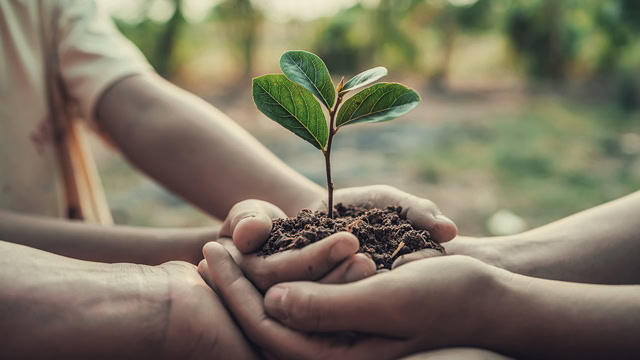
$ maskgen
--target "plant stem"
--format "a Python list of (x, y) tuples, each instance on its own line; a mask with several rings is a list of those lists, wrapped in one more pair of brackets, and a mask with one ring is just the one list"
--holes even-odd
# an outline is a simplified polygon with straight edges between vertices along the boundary
[(326, 150), (324, 151), (326, 171), (327, 178), (328, 198), (328, 217), (333, 219), (333, 195), (334, 185), (332, 180), (331, 171), (331, 164), (330, 157), (332, 145), (332, 141), (336, 131), (335, 126), (335, 118), (339, 104), (342, 102), (342, 96), (339, 95), (333, 108), (330, 112), (329, 131), (327, 146)]

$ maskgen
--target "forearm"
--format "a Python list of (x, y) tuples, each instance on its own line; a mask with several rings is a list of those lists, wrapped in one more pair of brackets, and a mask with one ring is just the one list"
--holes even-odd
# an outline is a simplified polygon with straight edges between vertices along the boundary
[(264, 200), (274, 203), (290, 215), (296, 214), (304, 204), (308, 204), (321, 193), (321, 188), (284, 164), (250, 135), (222, 113), (204, 101), (160, 79), (147, 76), (135, 76), (120, 81), (105, 93), (99, 103), (97, 114), (101, 125), (130, 161), (167, 187), (214, 216), (222, 219), (233, 205), (242, 200), (252, 198)]
[(106, 356), (116, 358), (149, 358), (161, 355), (170, 309), (167, 274), (154, 268), (129, 264), (104, 264), (71, 259), (51, 254), (35, 249), (0, 241), (0, 282), (2, 286), (0, 293), (0, 331), (3, 335), (0, 358), (93, 358)]
[(218, 227), (183, 229), (158, 229), (121, 226), (106, 226), (23, 215), (0, 210), (0, 239), (10, 242), (24, 245), (60, 255), (83, 260), (112, 263), (121, 262), (154, 265), (173, 260), (182, 260), (197, 264), (202, 258), (202, 248), (204, 244), (217, 238)]
[(619, 286), (582, 284), (540, 279), (511, 274), (503, 271), (498, 277), (498, 290), (494, 294), (492, 309), (485, 317), (485, 329), (490, 338), (485, 345), (492, 349), (522, 358), (564, 359), (569, 358), (593, 359), (610, 358), (634, 358), (640, 351), (640, 286)]
[(628, 196), (588, 210), (501, 242), (504, 264), (507, 269), (517, 273), (537, 277), (567, 281), (612, 284), (640, 284), (640, 208), (640, 191)]
[(493, 237), (482, 239), (459, 237), (444, 245), (448, 253), (472, 256), (485, 262), (519, 274), (548, 279), (578, 282), (610, 284), (640, 284), (640, 221), (637, 220), (640, 215), (640, 191), (630, 195), (527, 232), (513, 236)]

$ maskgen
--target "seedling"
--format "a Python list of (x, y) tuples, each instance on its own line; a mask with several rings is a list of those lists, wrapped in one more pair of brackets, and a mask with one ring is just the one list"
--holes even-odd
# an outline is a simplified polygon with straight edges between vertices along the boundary
[[(285, 52), (280, 59), (280, 66), (284, 74), (274, 74), (264, 75), (253, 79), (253, 99), (259, 110), (267, 116), (322, 151), (325, 159), (328, 193), (328, 216), (333, 219), (333, 194), (334, 186), (331, 175), (331, 153), (333, 137), (341, 127), (358, 123), (373, 123), (392, 120), (407, 113), (415, 108), (420, 101), (419, 95), (413, 90), (399, 83), (377, 83), (357, 93), (342, 103), (345, 95), (349, 92), (373, 83), (387, 74), (387, 68), (377, 67), (360, 73), (344, 84), (344, 76), (335, 88), (326, 65), (316, 54), (299, 50)], [(329, 114), (328, 124), (320, 104), (325, 106)]]

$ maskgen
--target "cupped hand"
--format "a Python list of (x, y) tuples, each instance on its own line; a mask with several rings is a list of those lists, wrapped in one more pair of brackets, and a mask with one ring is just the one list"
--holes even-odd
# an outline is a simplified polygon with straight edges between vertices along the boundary
[[(272, 285), (280, 282), (302, 280), (321, 280), (334, 283), (355, 281), (374, 274), (376, 268), (374, 262), (363, 254), (355, 254), (359, 246), (358, 240), (349, 233), (339, 233), (299, 250), (290, 250), (264, 258), (251, 254), (259, 249), (267, 240), (272, 227), (272, 219), (287, 217), (285, 213), (273, 204), (257, 200), (246, 200), (235, 205), (229, 213), (221, 229), (219, 242), (229, 251), (236, 262), (259, 289), (264, 291)], [(402, 207), (401, 215), (410, 221), (416, 228), (428, 230), (434, 240), (443, 243), (455, 237), (457, 233), (457, 226), (443, 214), (432, 201), (415, 196), (386, 185), (369, 186), (340, 189), (334, 193), (335, 202), (371, 208), (382, 208), (396, 204)], [(440, 254), (430, 249), (400, 256), (392, 266), (396, 267), (411, 261), (434, 256)], [(305, 207), (314, 210), (326, 209), (326, 199), (316, 199)]]
[[(311, 282), (295, 282), (279, 284), (269, 289), (264, 298), (244, 276), (225, 249), (217, 244), (206, 244), (204, 251), (210, 279), (245, 333), (268, 357), (291, 359), (344, 358), (355, 359), (390, 359), (429, 349), (460, 345), (471, 346), (483, 346), (483, 327), (487, 320), (487, 309), (491, 306), (490, 295), (496, 293), (494, 269), (482, 262), (463, 256), (448, 256), (413, 262), (395, 270), (349, 284), (323, 284)], [(345, 331), (361, 334), (346, 341), (326, 334)]]
[[(294, 249), (264, 257), (255, 253), (268, 238), (272, 225), (272, 219), (287, 217), (284, 212), (272, 204), (258, 200), (246, 200), (235, 205), (230, 211), (220, 231), (220, 237), (217, 242), (223, 245), (248, 277), (258, 289), (265, 291), (273, 285), (280, 282), (306, 280), (327, 283), (340, 283), (356, 281), (376, 273), (375, 263), (364, 254), (356, 254), (359, 248), (359, 241), (353, 234), (346, 232), (337, 233), (301, 249)], [(206, 280), (206, 266), (203, 261), (199, 267), (200, 272)]]

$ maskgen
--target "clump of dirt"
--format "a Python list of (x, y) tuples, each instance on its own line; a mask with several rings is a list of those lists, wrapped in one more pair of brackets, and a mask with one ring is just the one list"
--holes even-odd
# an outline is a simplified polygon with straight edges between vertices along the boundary
[(393, 262), (396, 258), (402, 255), (424, 249), (435, 249), (445, 255), (444, 247), (431, 240), (429, 231), (412, 228), (411, 222), (401, 217), (402, 208), (398, 206), (391, 206), (384, 209), (368, 209), (339, 203), (335, 206), (334, 219), (327, 218), (327, 211), (314, 212), (305, 208), (294, 218), (277, 219), (273, 221), (273, 226), (268, 240), (258, 254), (266, 256), (291, 249), (301, 248), (341, 231), (347, 231), (352, 233), (360, 240), (360, 252), (370, 255), (378, 269), (390, 269)]

